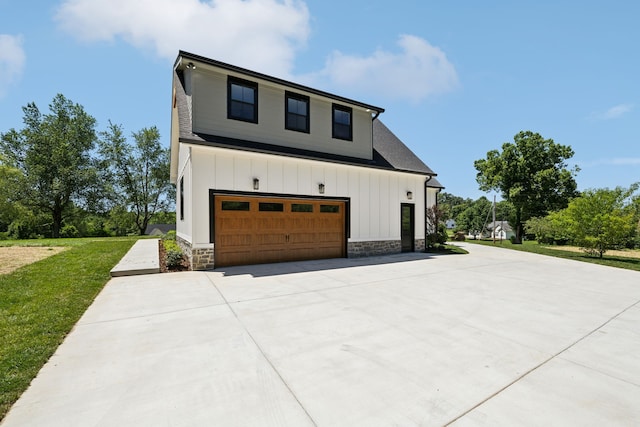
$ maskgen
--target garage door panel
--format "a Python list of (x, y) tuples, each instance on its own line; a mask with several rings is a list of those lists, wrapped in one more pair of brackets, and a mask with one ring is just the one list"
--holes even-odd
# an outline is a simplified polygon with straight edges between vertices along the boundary
[(271, 230), (275, 229), (282, 230), (286, 230), (286, 222), (284, 218), (266, 218), (258, 217), (254, 219), (258, 231), (263, 230)]
[(253, 238), (253, 234), (234, 234), (236, 233), (226, 234), (219, 235), (218, 244), (224, 247), (229, 247), (248, 246), (252, 244)]
[(249, 230), (253, 228), (254, 221), (250, 218), (222, 218), (219, 224), (222, 230), (226, 232), (230, 230), (238, 230), (242, 231), (245, 230)]
[(276, 245), (280, 246), (286, 243), (286, 234), (279, 232), (281, 233), (268, 233), (270, 234), (262, 233), (256, 234), (253, 236), (253, 240), (254, 244), (259, 245)]
[(289, 234), (289, 244), (312, 244), (318, 241), (318, 233), (312, 232), (298, 232)]

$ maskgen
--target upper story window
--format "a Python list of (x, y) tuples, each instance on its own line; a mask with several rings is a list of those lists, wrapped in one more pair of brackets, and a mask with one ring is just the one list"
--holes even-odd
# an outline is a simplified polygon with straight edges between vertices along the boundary
[(309, 108), (310, 100), (308, 96), (301, 95), (290, 92), (287, 91), (285, 95), (285, 128), (291, 130), (308, 133), (310, 132), (310, 119)]
[(333, 138), (341, 139), (345, 140), (352, 141), (353, 137), (352, 128), (352, 109), (341, 105), (333, 104), (332, 113), (332, 134)]
[(258, 123), (258, 84), (256, 83), (229, 76), (228, 79), (228, 118), (247, 122)]

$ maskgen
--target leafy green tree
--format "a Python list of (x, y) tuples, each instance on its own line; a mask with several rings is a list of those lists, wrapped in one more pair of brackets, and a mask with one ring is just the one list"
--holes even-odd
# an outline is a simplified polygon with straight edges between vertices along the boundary
[(443, 212), (439, 206), (435, 205), (426, 209), (427, 228), (426, 249), (430, 249), (440, 245), (445, 244), (448, 238), (446, 227), (443, 221)]
[(440, 209), (444, 220), (451, 219), (456, 219), (458, 215), (471, 205), (473, 202), (470, 198), (465, 199), (446, 192), (438, 193), (438, 205)]
[(164, 211), (156, 212), (152, 217), (150, 221), (151, 224), (176, 224), (176, 214), (175, 210), (171, 211)]
[(638, 228), (634, 218), (633, 206), (630, 201), (631, 196), (638, 188), (638, 184), (634, 184), (628, 189), (618, 187), (612, 190), (608, 189), (587, 190), (583, 192), (582, 196), (571, 201), (566, 209), (562, 212), (566, 217), (570, 234), (576, 244), (580, 246), (588, 253), (602, 257), (607, 250), (626, 246), (629, 241), (633, 239)]
[(568, 220), (563, 209), (562, 211), (551, 212), (550, 214), (545, 217), (535, 217), (531, 218), (525, 222), (525, 229), (528, 234), (533, 234), (538, 243), (543, 244), (554, 244), (563, 245), (567, 243), (571, 240), (569, 233), (569, 229)]
[(63, 221), (74, 204), (89, 206), (100, 192), (94, 189), (100, 181), (91, 154), (96, 138), (94, 118), (87, 114), (81, 105), (74, 103), (58, 93), (49, 106), (50, 114), (42, 114), (34, 102), (23, 107), (24, 117), (24, 129), (18, 131), (14, 129), (0, 135), (0, 148), (5, 157), (24, 175), (24, 183), (17, 195), (24, 205), (33, 209), (48, 213), (52, 219), (52, 237), (59, 237)]
[(144, 234), (146, 228), (152, 216), (156, 213), (167, 209), (172, 204), (174, 191), (169, 179), (170, 159), (168, 149), (161, 146), (159, 131), (155, 126), (132, 133), (134, 144), (127, 142), (120, 125), (109, 123), (108, 130), (101, 134), (100, 150), (110, 169), (110, 178), (116, 195), (119, 195), (118, 204), (126, 207), (128, 211), (132, 212), (137, 229), (140, 235)]
[(577, 196), (575, 176), (579, 169), (575, 166), (572, 170), (567, 168), (566, 160), (572, 157), (574, 153), (570, 146), (558, 145), (551, 139), (544, 139), (540, 134), (529, 131), (522, 131), (514, 136), (514, 143), (503, 143), (502, 151), (496, 150), (489, 151), (486, 158), (473, 162), (477, 172), (476, 179), (482, 191), (499, 191), (504, 199), (512, 204), (514, 209), (514, 225), (516, 232), (516, 242), (522, 242), (523, 223), (531, 217), (543, 217), (549, 212), (565, 208), (573, 197)]
[(460, 230), (466, 230), (470, 234), (477, 234), (482, 231), (488, 219), (491, 219), (490, 213), (492, 209), (492, 203), (486, 197), (482, 196), (477, 200), (471, 203), (471, 205), (458, 215), (456, 219), (456, 228)]
[(116, 206), (110, 210), (109, 214), (104, 226), (110, 233), (116, 236), (124, 236), (136, 232), (137, 228), (135, 222), (135, 217), (133, 213), (128, 211), (126, 207), (122, 206)]
[(19, 191), (23, 177), (20, 170), (10, 165), (6, 159), (0, 153), (0, 232), (6, 231), (9, 225), (14, 219), (18, 218), (20, 209), (19, 202), (15, 196)]

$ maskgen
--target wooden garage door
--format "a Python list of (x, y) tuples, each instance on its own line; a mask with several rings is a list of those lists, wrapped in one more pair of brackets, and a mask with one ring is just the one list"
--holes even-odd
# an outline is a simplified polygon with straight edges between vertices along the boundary
[(273, 198), (216, 195), (214, 200), (215, 242), (215, 266), (224, 266), (341, 257), (345, 257), (345, 202), (341, 201)]

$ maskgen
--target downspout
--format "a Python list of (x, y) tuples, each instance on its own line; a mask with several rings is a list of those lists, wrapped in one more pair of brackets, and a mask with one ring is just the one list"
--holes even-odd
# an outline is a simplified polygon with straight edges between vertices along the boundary
[(428, 182), (434, 177), (430, 175), (426, 178), (425, 182), (424, 191), (424, 214), (425, 216), (424, 221), (425, 231), (424, 229), (425, 234), (424, 243), (425, 241), (425, 246), (424, 250), (426, 253), (427, 249), (427, 245), (428, 225), (428, 218), (427, 214), (428, 202), (427, 198), (428, 194), (427, 187), (428, 189)]

